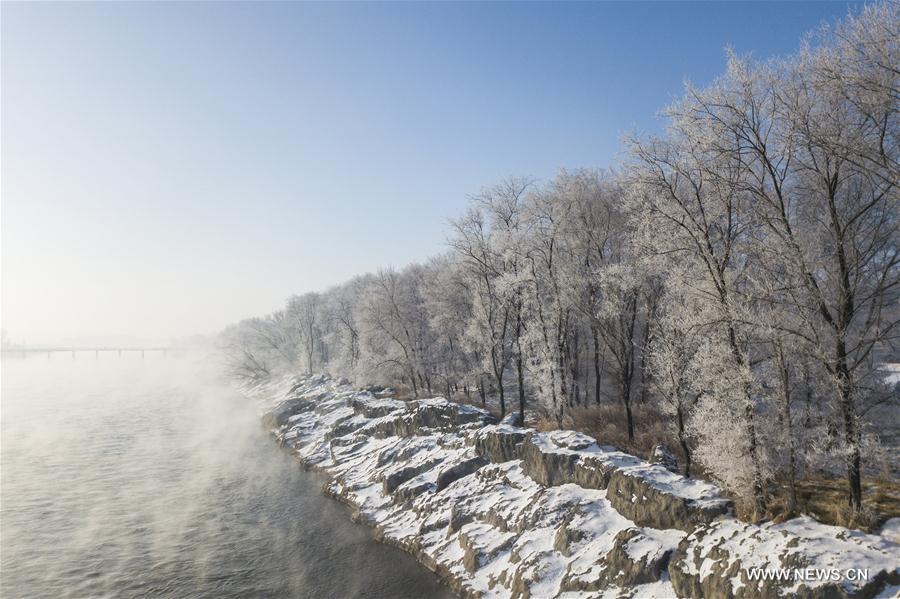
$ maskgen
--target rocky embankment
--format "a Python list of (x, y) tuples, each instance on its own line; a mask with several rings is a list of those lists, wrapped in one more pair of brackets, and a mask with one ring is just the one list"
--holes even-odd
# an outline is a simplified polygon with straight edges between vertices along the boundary
[[(782, 597), (894, 597), (900, 588), (900, 548), (895, 539), (822, 525), (806, 518), (758, 526), (740, 522), (731, 515), (732, 507), (715, 486), (682, 476), (571, 431), (538, 432), (498, 421), (486, 412), (439, 398), (406, 402), (378, 397), (325, 377), (289, 378), (246, 389), (248, 395), (265, 404), (264, 422), (278, 440), (306, 466), (326, 475), (325, 493), (353, 507), (355, 519), (374, 527), (379, 540), (410, 552), (465, 597)], [(805, 569), (806, 579), (752, 580), (753, 569)], [(868, 569), (868, 580), (843, 574), (852, 568)]]

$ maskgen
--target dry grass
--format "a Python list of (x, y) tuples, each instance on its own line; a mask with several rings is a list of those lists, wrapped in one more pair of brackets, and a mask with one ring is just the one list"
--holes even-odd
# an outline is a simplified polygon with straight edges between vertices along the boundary
[(774, 481), (769, 488), (771, 495), (767, 517), (776, 521), (783, 521), (801, 514), (807, 514), (824, 523), (871, 532), (879, 527), (887, 520), (894, 517), (900, 517), (900, 482), (879, 478), (863, 479), (863, 509), (857, 512), (848, 506), (848, 483), (843, 479), (821, 476), (810, 476), (796, 482), (797, 498), (797, 507), (793, 510), (789, 509), (789, 493), (787, 483), (782, 480)]

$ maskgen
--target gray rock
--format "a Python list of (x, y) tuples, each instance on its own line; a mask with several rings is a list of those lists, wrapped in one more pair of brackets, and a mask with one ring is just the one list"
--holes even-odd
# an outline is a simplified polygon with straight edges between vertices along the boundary
[(283, 401), (272, 411), (263, 416), (263, 422), (266, 427), (275, 428), (286, 425), (290, 417), (302, 412), (312, 410), (316, 405), (303, 398), (292, 398)]
[(540, 484), (546, 486), (554, 486), (574, 482), (575, 466), (579, 460), (579, 455), (572, 453), (545, 452), (533, 442), (534, 433), (530, 433), (520, 447), (523, 461), (523, 470), (527, 475)]
[(504, 417), (500, 422), (501, 425), (512, 427), (522, 427), (523, 423), (521, 418), (519, 412), (511, 412)]
[(462, 527), (474, 520), (474, 514), (471, 513), (462, 509), (457, 505), (451, 506), (449, 521), (447, 525), (448, 527), (448, 535), (458, 532)]
[(674, 473), (678, 473), (679, 472), (677, 460), (674, 455), (665, 444), (656, 444), (651, 451), (648, 461), (652, 464), (659, 464), (668, 470)]
[[(754, 568), (762, 559), (766, 569), (803, 569), (812, 565), (811, 560), (818, 552), (810, 551), (809, 540), (793, 533), (789, 529), (792, 521), (779, 525), (767, 525), (759, 526), (731, 521), (721, 521), (701, 526), (681, 541), (673, 555), (668, 569), (673, 588), (680, 597), (743, 599), (766, 599), (780, 597), (796, 597), (802, 599), (868, 599), (878, 594), (888, 585), (900, 585), (900, 569), (869, 571), (869, 580), (848, 585), (846, 580), (812, 584), (800, 583), (797, 589), (785, 590), (794, 585), (794, 581), (750, 579), (740, 554), (733, 553), (730, 548), (739, 547), (743, 555), (753, 555)], [(857, 548), (853, 542), (837, 540), (846, 543), (853, 549)], [(850, 563), (841, 563), (841, 567), (851, 567)], [(856, 566), (867, 566), (854, 561)], [(828, 544), (832, 543), (837, 539), (829, 539)], [(828, 551), (837, 550), (833, 546)]]
[(672, 553), (671, 546), (667, 550), (661, 547), (656, 551), (650, 551), (643, 553), (636, 553), (633, 548), (638, 544), (649, 544), (653, 543), (640, 528), (629, 528), (618, 533), (614, 541), (613, 549), (600, 560), (608, 566), (604, 572), (608, 582), (624, 587), (659, 581), (667, 566)]
[(440, 464), (441, 460), (434, 459), (414, 466), (408, 466), (395, 471), (386, 476), (383, 480), (383, 486), (384, 492), (389, 494), (394, 492), (399, 486), (419, 475), (430, 470)]
[[(599, 556), (595, 564), (601, 567), (596, 569), (597, 575), (588, 579), (584, 574), (574, 575), (571, 570), (566, 573), (561, 584), (561, 591), (584, 592), (600, 591), (613, 587), (626, 588), (659, 581), (665, 571), (672, 553), (671, 548), (665, 549), (651, 539), (639, 528), (628, 528), (619, 532), (614, 539), (612, 549), (607, 553)], [(634, 550), (637, 545), (659, 548), (657, 550), (641, 551)]]
[(436, 431), (455, 431), (466, 425), (475, 425), (480, 426), (497, 423), (495, 418), (485, 411), (448, 402), (422, 401), (408, 402), (404, 411), (393, 411), (385, 417), (377, 419), (364, 429), (367, 433), (380, 438), (391, 436), (412, 436), (424, 434), (432, 434)]
[(337, 421), (325, 434), (325, 440), (329, 441), (333, 439), (345, 436), (355, 432), (364, 426), (365, 426), (366, 422), (357, 418), (353, 414)]
[(360, 397), (355, 397), (351, 399), (351, 406), (356, 414), (372, 419), (383, 417), (395, 412), (402, 411), (406, 405), (399, 401), (385, 400), (377, 400), (372, 398)]
[(701, 524), (708, 523), (732, 510), (732, 503), (724, 499), (694, 500), (657, 489), (645, 478), (636, 473), (617, 470), (611, 474), (606, 496), (615, 509), (638, 525), (664, 529), (673, 528), (689, 532)]
[(500, 553), (509, 549), (512, 544), (515, 540), (515, 536), (511, 535), (494, 545), (487, 545), (479, 541), (476, 536), (470, 534), (464, 529), (458, 533), (458, 541), (463, 550), (463, 565), (469, 573), (473, 573), (478, 569), (488, 563)]
[(574, 478), (573, 482), (585, 488), (596, 489), (607, 489), (611, 477), (615, 469), (608, 461), (598, 456), (588, 454), (580, 457), (574, 468)]
[[(652, 466), (642, 460), (617, 451), (613, 448), (598, 448), (590, 437), (571, 433), (549, 434), (529, 433), (519, 449), (523, 462), (523, 471), (540, 485), (551, 486), (573, 483), (586, 488), (607, 489), (607, 498), (619, 512), (639, 525), (657, 528), (675, 528), (689, 532), (699, 524), (709, 522), (731, 510), (731, 503), (718, 496), (695, 500), (661, 488), (651, 480), (659, 477), (662, 466)], [(690, 484), (690, 480), (664, 470), (665, 478), (672, 479), (676, 485)]]
[(526, 439), (527, 432), (523, 430), (511, 430), (499, 428), (487, 428), (489, 429), (476, 431), (469, 438), (477, 453), (487, 457), (494, 463), (500, 463), (512, 460), (522, 459), (522, 442)]
[(395, 490), (393, 495), (396, 503), (403, 503), (411, 501), (420, 495), (427, 492), (433, 491), (435, 487), (433, 483), (426, 481), (415, 482), (415, 478), (402, 484)]
[(584, 539), (587, 533), (577, 528), (570, 527), (571, 516), (562, 523), (555, 533), (554, 538), (553, 547), (563, 555), (567, 557), (571, 557), (571, 549), (572, 545)]
[(477, 456), (458, 463), (440, 472), (436, 482), (436, 491), (439, 492), (457, 480), (473, 473), (490, 462), (482, 456)]

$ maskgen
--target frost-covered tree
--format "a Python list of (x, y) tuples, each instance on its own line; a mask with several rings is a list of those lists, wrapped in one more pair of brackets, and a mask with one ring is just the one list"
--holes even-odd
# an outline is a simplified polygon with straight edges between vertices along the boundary
[(288, 301), (285, 313), (285, 318), (293, 323), (299, 343), (300, 351), (306, 366), (306, 372), (310, 374), (323, 367), (327, 360), (327, 352), (324, 342), (324, 325), (326, 321), (322, 299), (319, 293), (308, 293), (301, 296), (292, 296)]
[(283, 372), (296, 366), (298, 348), (296, 331), (286, 325), (285, 311), (278, 311), (268, 316), (246, 319), (224, 331), (221, 338), (221, 348), (225, 357), (226, 369), (239, 380), (252, 381), (264, 379), (276, 372)]
[(653, 374), (654, 384), (662, 411), (672, 418), (670, 422), (684, 457), (684, 475), (690, 477), (693, 452), (688, 430), (694, 407), (703, 392), (696, 383), (697, 378), (694, 371), (697, 366), (696, 357), (703, 340), (699, 330), (688, 325), (689, 320), (678, 315), (679, 309), (683, 304), (676, 291), (669, 289), (664, 297), (664, 310), (653, 324), (655, 341), (648, 355), (648, 367)]
[(526, 404), (524, 335), (527, 324), (524, 317), (525, 269), (524, 244), (529, 224), (525, 216), (525, 206), (526, 194), (533, 185), (531, 179), (511, 177), (496, 185), (485, 189), (475, 200), (484, 210), (490, 221), (491, 237), (499, 269), (497, 288), (500, 300), (508, 312), (512, 325), (510, 340), (511, 360), (515, 365), (519, 413), (520, 420), (524, 422)]
[(467, 284), (471, 294), (471, 316), (466, 327), (464, 342), (474, 357), (480, 381), (479, 385), (483, 401), (485, 391), (482, 372), (493, 378), (499, 397), (501, 415), (506, 413), (504, 377), (512, 355), (511, 335), (514, 327), (514, 317), (511, 313), (510, 306), (500, 289), (500, 280), (503, 274), (502, 262), (491, 237), (490, 225), (483, 210), (473, 205), (464, 217), (454, 222), (454, 235), (450, 243), (460, 257), (467, 276)]
[(898, 32), (898, 4), (873, 6), (838, 27), (823, 32), (819, 44), (790, 59), (761, 64), (731, 56), (727, 73), (708, 89), (690, 89), (689, 98), (677, 108), (677, 120), (694, 131), (702, 131), (719, 156), (727, 157), (756, 220), (754, 260), (747, 268), (758, 271), (760, 280), (776, 281), (755, 298), (779, 329), (799, 343), (797, 350), (815, 355), (831, 380), (843, 435), (841, 442), (847, 465), (851, 507), (861, 507), (861, 407), (867, 382), (878, 376), (870, 357), (877, 345), (897, 340), (898, 319), (885, 308), (897, 300), (900, 275), (898, 168), (897, 121), (898, 46), (890, 34)]
[(452, 396), (451, 387), (458, 388), (461, 383), (465, 393), (469, 395), (469, 386), (467, 378), (472, 372), (472, 360), (466, 345), (466, 329), (472, 318), (472, 292), (466, 270), (463, 264), (450, 255), (443, 255), (430, 260), (425, 270), (424, 281), (422, 292), (425, 310), (429, 319), (429, 325), (434, 332), (435, 340), (432, 350), (434, 357), (434, 376), (442, 380), (447, 398)]
[[(692, 95), (668, 110), (672, 123), (667, 137), (633, 142), (629, 178), (631, 207), (638, 232), (638, 243), (642, 250), (665, 261), (681, 277), (688, 308), (681, 312), (685, 327), (703, 327), (709, 339), (706, 355), (710, 361), (698, 364), (708, 373), (724, 373), (729, 375), (717, 383), (719, 393), (704, 394), (697, 406), (703, 417), (695, 418), (695, 432), (701, 445), (695, 455), (731, 488), (749, 498), (757, 515), (764, 511), (764, 461), (757, 433), (757, 401), (751, 385), (749, 336), (742, 324), (750, 307), (742, 298), (746, 280), (746, 253), (743, 248), (754, 225), (748, 197), (742, 187), (740, 161), (736, 157), (718, 152), (718, 132), (715, 124), (681, 116), (696, 109)], [(734, 430), (727, 453), (711, 450), (719, 442), (720, 430)], [(700, 376), (713, 384), (715, 376)]]
[(571, 340), (570, 327), (574, 309), (568, 300), (567, 267), (572, 257), (569, 246), (565, 243), (564, 223), (570, 218), (573, 205), (570, 194), (566, 193), (565, 175), (561, 174), (553, 182), (529, 196), (526, 211), (530, 224), (525, 245), (525, 279), (526, 283), (523, 308), (529, 325), (526, 332), (527, 344), (533, 356), (531, 371), (535, 379), (539, 397), (550, 413), (560, 422), (564, 412), (570, 405), (572, 373), (568, 361)]
[(586, 395), (589, 378), (593, 377), (592, 394), (594, 403), (601, 404), (603, 374), (606, 367), (606, 340), (601, 337), (601, 312), (608, 311), (598, 278), (604, 266), (613, 263), (620, 263), (626, 234), (622, 202), (623, 193), (613, 173), (589, 170), (562, 172), (557, 179), (572, 201), (571, 217), (562, 223), (566, 228), (564, 236), (573, 258), (568, 264), (570, 271), (567, 276), (567, 298), (578, 314), (574, 324), (584, 329), (581, 339), (590, 339), (589, 365), (582, 373)]
[(603, 299), (594, 319), (601, 332), (601, 338), (607, 347), (614, 366), (613, 370), (618, 384), (618, 397), (625, 411), (628, 439), (634, 440), (634, 425), (632, 407), (636, 362), (636, 330), (642, 284), (642, 276), (637, 267), (636, 262), (621, 264), (611, 264), (602, 268), (595, 276), (597, 292)]
[(362, 307), (363, 329), (364, 330), (362, 352), (365, 368), (364, 372), (374, 378), (385, 379), (385, 372), (394, 372), (401, 381), (410, 384), (414, 398), (419, 396), (420, 391), (431, 390), (431, 368), (429, 351), (433, 338), (422, 296), (423, 268), (418, 265), (412, 265), (401, 271), (386, 269), (378, 272), (367, 287)]
[(369, 277), (356, 277), (348, 282), (333, 288), (326, 294), (325, 300), (327, 304), (326, 311), (331, 333), (328, 339), (328, 346), (332, 348), (330, 352), (331, 360), (329, 367), (336, 372), (356, 377), (360, 363), (361, 349), (361, 320), (360, 315), (361, 299), (371, 281)]
[(323, 292), (292, 297), (283, 310), (230, 327), (222, 336), (229, 367), (240, 378), (254, 380), (301, 368), (308, 372), (328, 370), (359, 382), (409, 385), (414, 397), (437, 388), (448, 395), (477, 386), (485, 406), (489, 387), (505, 416), (509, 391), (515, 386), (520, 416), (527, 410), (561, 424), (573, 408), (615, 401), (623, 406), (628, 437), (635, 438), (633, 399), (671, 415), (672, 430), (685, 456), (686, 474), (698, 465), (763, 515), (769, 480), (793, 482), (811, 470), (843, 468), (851, 507), (861, 508), (863, 468), (878, 459), (884, 426), (898, 407), (898, 393), (883, 383), (882, 357), (900, 351), (900, 149), (898, 138), (900, 84), (900, 2), (873, 3), (833, 27), (822, 28), (795, 56), (764, 62), (729, 55), (726, 72), (707, 87), (691, 86), (666, 112), (670, 124), (664, 135), (632, 141), (622, 171), (564, 170), (545, 183), (511, 177), (472, 196), (469, 211), (452, 224), (449, 252), (424, 263), (363, 276)]

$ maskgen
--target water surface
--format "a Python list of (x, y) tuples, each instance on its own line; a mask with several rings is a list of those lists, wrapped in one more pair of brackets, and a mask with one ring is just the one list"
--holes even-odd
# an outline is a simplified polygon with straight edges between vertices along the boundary
[(60, 355), (3, 360), (0, 411), (0, 592), (3, 597), (448, 597), (449, 592), (407, 554), (375, 542), (369, 529), (351, 522), (347, 508), (321, 495), (322, 479), (303, 470), (260, 429), (256, 408), (215, 380), (213, 368), (196, 359), (155, 356), (78, 355)]

